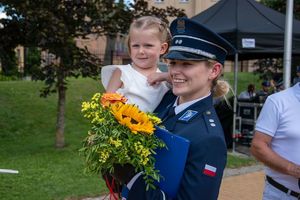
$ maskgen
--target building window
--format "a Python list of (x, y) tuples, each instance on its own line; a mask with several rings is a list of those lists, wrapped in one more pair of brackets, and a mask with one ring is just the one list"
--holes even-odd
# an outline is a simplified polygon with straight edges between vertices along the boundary
[(163, 0), (154, 0), (155, 3), (163, 3), (165, 1)]
[(188, 3), (190, 1), (188, 0), (179, 0), (180, 3)]

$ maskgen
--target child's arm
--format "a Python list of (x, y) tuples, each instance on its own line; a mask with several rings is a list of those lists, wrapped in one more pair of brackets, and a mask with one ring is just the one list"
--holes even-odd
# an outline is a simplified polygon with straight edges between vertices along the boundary
[(167, 81), (169, 84), (171, 81), (169, 75), (169, 73), (167, 72), (154, 72), (156, 73), (151, 73), (153, 74), (148, 75), (147, 80), (150, 86), (151, 84), (152, 86), (160, 83), (164, 81)]
[(107, 87), (106, 92), (110, 93), (114, 93), (115, 92), (120, 88), (121, 88), (123, 84), (120, 78), (121, 76), (121, 70), (117, 68), (118, 69), (115, 69), (110, 79)]

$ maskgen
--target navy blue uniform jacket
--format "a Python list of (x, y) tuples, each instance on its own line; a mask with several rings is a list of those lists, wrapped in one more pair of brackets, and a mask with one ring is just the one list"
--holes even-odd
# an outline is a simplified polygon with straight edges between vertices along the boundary
[[(163, 125), (171, 132), (186, 138), (191, 142), (187, 160), (179, 190), (175, 199), (182, 200), (215, 200), (217, 199), (224, 169), (226, 164), (227, 152), (223, 131), (213, 105), (212, 96), (209, 96), (195, 103), (176, 115), (170, 114), (169, 109), (171, 109), (176, 97), (169, 92), (165, 96), (155, 112), (159, 114), (158, 115), (163, 121)], [(145, 190), (145, 184), (141, 176), (133, 185), (128, 195), (128, 200), (152, 200), (165, 199), (162, 191), (158, 188), (155, 190)], [(182, 120), (182, 116), (186, 116), (185, 114), (191, 111), (195, 115), (190, 118), (183, 118), (186, 120)]]

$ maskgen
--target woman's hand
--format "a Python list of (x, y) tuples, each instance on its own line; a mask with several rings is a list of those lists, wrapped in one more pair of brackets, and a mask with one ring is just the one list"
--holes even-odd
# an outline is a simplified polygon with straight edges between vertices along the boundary
[(115, 164), (114, 167), (114, 171), (112, 175), (114, 178), (122, 184), (127, 184), (134, 176), (136, 174), (135, 169), (131, 164), (126, 164), (122, 165), (118, 164)]

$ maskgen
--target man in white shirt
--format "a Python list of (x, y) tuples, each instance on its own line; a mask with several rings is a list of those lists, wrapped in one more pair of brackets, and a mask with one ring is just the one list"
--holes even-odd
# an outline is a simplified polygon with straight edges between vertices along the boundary
[(300, 122), (299, 118), (300, 110), (300, 83), (298, 83), (292, 87), (269, 96), (268, 97), (261, 111), (256, 124), (255, 133), (254, 137), (252, 141), (251, 152), (255, 157), (266, 165), (265, 174), (266, 172), (266, 181), (263, 200), (291, 200), (300, 199), (300, 191), (298, 182), (300, 177)]

